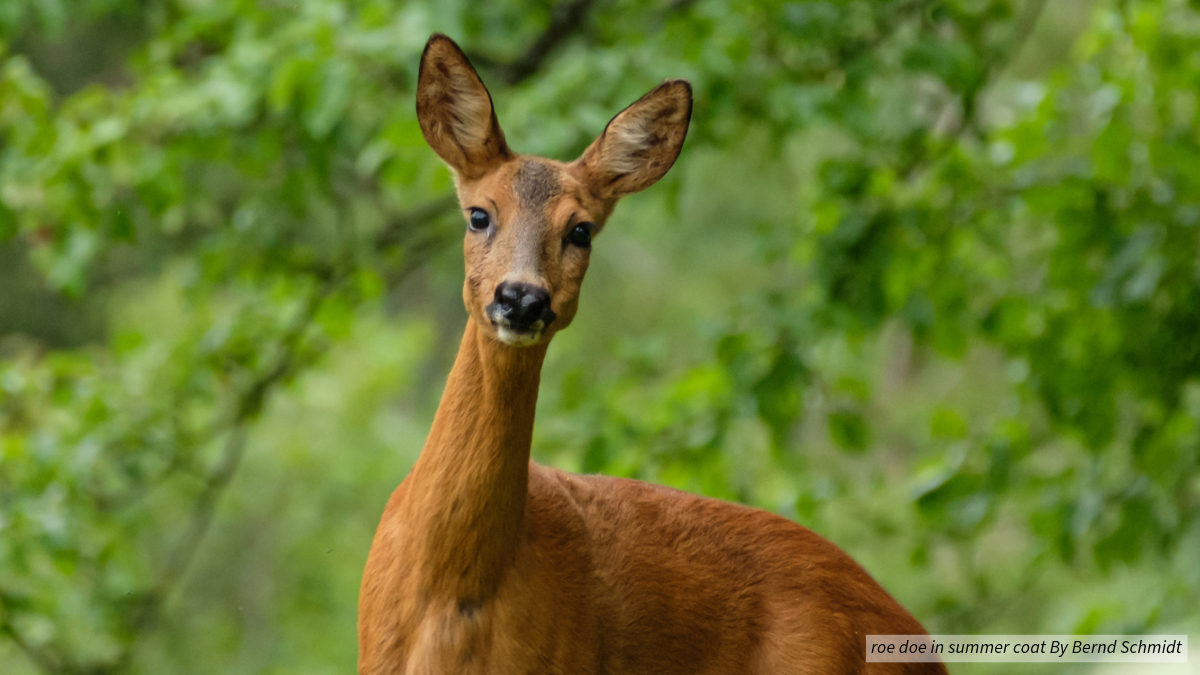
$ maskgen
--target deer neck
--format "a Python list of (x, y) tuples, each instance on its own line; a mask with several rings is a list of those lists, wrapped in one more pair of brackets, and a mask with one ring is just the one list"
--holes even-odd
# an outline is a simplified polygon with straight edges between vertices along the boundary
[(408, 479), (408, 507), (404, 520), (418, 547), (420, 576), (426, 591), (436, 595), (452, 594), (459, 603), (478, 603), (493, 593), (505, 568), (510, 564), (524, 531), (531, 441), (541, 370), (546, 352), (546, 344), (517, 349), (499, 342), (480, 331), (474, 320), (469, 318), (462, 342), (424, 448)]

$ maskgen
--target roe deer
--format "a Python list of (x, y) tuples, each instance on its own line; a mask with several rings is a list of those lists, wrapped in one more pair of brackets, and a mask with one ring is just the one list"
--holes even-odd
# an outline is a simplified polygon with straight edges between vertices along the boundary
[(569, 674), (945, 673), (942, 664), (865, 663), (865, 634), (924, 634), (922, 626), (845, 553), (809, 530), (773, 513), (627, 479), (565, 473), (530, 462), (530, 446), (541, 367), (553, 334), (572, 323), (594, 236), (599, 233), (618, 199), (651, 186), (667, 172), (680, 152), (690, 120), (693, 96), (686, 80), (666, 81), (617, 115), (577, 161), (566, 163), (515, 154), (506, 145), (488, 91), (461, 49), (440, 33), (431, 37), (422, 55), (417, 94), (419, 124), (429, 145), (451, 167), (466, 221), (464, 300), (468, 315), (465, 333), (425, 446), (414, 467), (387, 503), (366, 564), (359, 607), (359, 671), (362, 675)]

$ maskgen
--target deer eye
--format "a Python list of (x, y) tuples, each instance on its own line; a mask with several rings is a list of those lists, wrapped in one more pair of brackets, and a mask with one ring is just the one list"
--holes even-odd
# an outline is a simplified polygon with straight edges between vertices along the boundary
[(586, 248), (590, 246), (593, 230), (595, 226), (591, 223), (580, 223), (573, 228), (568, 234), (566, 238), (568, 242), (582, 248)]
[(481, 232), (487, 230), (490, 224), (490, 218), (486, 211), (473, 207), (470, 209), (469, 222), (469, 227), (472, 231)]

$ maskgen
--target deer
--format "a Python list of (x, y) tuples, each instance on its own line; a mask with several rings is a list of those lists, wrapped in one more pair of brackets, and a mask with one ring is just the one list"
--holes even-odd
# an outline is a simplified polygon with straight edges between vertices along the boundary
[(418, 122), (428, 144), (451, 170), (466, 225), (464, 238), (466, 327), (426, 442), (410, 472), (388, 500), (371, 546), (361, 585), (358, 622), (360, 675), (583, 674), (650, 675), (853, 673), (946, 673), (941, 663), (866, 663), (866, 634), (925, 635), (921, 625), (842, 549), (792, 521), (774, 513), (630, 479), (569, 473), (531, 462), (531, 442), (542, 366), (550, 341), (574, 319), (593, 244), (620, 198), (650, 187), (665, 175), (679, 156), (691, 120), (693, 92), (687, 80), (667, 80), (616, 115), (579, 158), (569, 163), (514, 153), (507, 145), (490, 94), (464, 52), (446, 35), (433, 34), (421, 55), (416, 95)]

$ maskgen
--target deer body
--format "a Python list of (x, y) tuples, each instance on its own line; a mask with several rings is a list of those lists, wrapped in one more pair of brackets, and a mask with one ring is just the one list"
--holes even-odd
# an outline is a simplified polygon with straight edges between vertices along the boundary
[(665, 83), (616, 117), (580, 160), (569, 164), (514, 155), (505, 144), (485, 88), (457, 46), (443, 36), (433, 36), (422, 58), (417, 108), (427, 140), (456, 173), (459, 196), (468, 214), (464, 298), (470, 318), (427, 442), (413, 470), (389, 500), (371, 548), (362, 584), (359, 615), (359, 671), (362, 675), (581, 674), (644, 675), (766, 673), (946, 672), (940, 664), (864, 664), (864, 634), (924, 634), (923, 628), (844, 552), (804, 527), (767, 512), (631, 480), (568, 474), (529, 461), (540, 372), (551, 336), (572, 320), (592, 240), (619, 197), (652, 184), (669, 169), (682, 144), (691, 107), (690, 88), (680, 81)]

